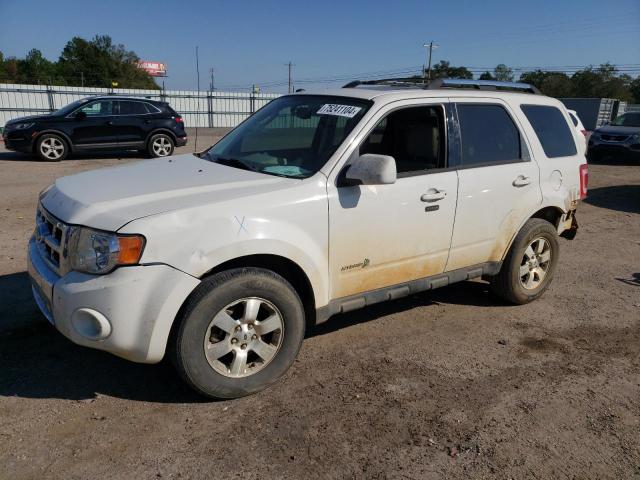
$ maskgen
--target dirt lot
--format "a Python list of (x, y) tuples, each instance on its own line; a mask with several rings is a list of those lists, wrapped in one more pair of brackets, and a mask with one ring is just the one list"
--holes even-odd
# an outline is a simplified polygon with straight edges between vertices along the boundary
[(554, 283), (542, 299), (524, 307), (507, 306), (489, 296), (484, 282), (468, 282), (333, 318), (308, 337), (293, 368), (275, 387), (251, 397), (227, 402), (205, 402), (183, 386), (168, 365), (134, 365), (105, 353), (77, 347), (58, 334), (35, 309), (25, 271), (25, 247), (31, 231), (37, 193), (57, 177), (92, 168), (134, 161), (136, 157), (68, 160), (58, 164), (41, 163), (0, 149), (0, 362), (0, 478), (30, 478), (319, 478), (538, 478), (603, 479), (640, 478), (640, 165), (592, 165), (590, 199), (578, 210), (581, 227), (575, 241), (561, 240), (562, 256)]

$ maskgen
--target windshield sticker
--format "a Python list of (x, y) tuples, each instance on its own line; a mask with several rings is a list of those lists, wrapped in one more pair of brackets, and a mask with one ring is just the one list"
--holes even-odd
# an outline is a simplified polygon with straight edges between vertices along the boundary
[(352, 118), (361, 110), (361, 107), (357, 107), (348, 105), (330, 104), (324, 104), (317, 112), (318, 115), (331, 115)]

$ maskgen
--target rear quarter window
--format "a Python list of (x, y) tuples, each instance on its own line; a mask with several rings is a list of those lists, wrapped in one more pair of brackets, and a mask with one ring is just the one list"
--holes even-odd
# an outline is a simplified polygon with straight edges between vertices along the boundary
[(521, 105), (521, 109), (532, 126), (542, 146), (546, 156), (549, 158), (563, 157), (576, 155), (577, 151), (573, 135), (567, 122), (561, 111), (557, 108), (552, 106), (536, 105)]

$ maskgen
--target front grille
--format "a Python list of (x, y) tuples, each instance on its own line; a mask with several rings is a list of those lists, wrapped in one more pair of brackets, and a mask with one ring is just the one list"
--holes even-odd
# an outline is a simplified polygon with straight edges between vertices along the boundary
[(61, 276), (67, 273), (68, 239), (70, 231), (70, 227), (56, 218), (39, 205), (36, 214), (36, 224), (35, 235), (39, 253), (42, 258), (54, 272)]
[(602, 134), (601, 137), (602, 140), (612, 142), (623, 142), (627, 140), (628, 136), (629, 135), (616, 135)]

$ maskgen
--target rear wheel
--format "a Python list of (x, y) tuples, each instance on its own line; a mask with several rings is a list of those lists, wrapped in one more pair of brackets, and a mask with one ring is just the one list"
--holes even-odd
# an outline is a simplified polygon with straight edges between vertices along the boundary
[(174, 148), (174, 144), (173, 140), (169, 135), (160, 133), (153, 135), (149, 141), (148, 148), (148, 152), (150, 156), (155, 157), (164, 157), (172, 155)]
[(49, 161), (60, 161), (67, 157), (68, 151), (67, 145), (63, 138), (55, 134), (45, 134), (38, 138), (36, 145), (36, 153), (42, 160)]
[(188, 301), (183, 310), (173, 343), (173, 359), (179, 373), (190, 386), (202, 394), (214, 398), (235, 398), (260, 391), (280, 378), (294, 362), (304, 337), (305, 327), (304, 311), (301, 301), (292, 286), (282, 277), (268, 270), (252, 268), (243, 268), (220, 273), (204, 280)]
[(530, 302), (541, 296), (550, 284), (557, 265), (559, 254), (558, 236), (555, 227), (544, 219), (534, 218), (528, 220), (517, 235), (506, 257), (499, 274), (492, 278), (491, 285), (492, 291), (503, 299), (516, 304), (522, 304)]

